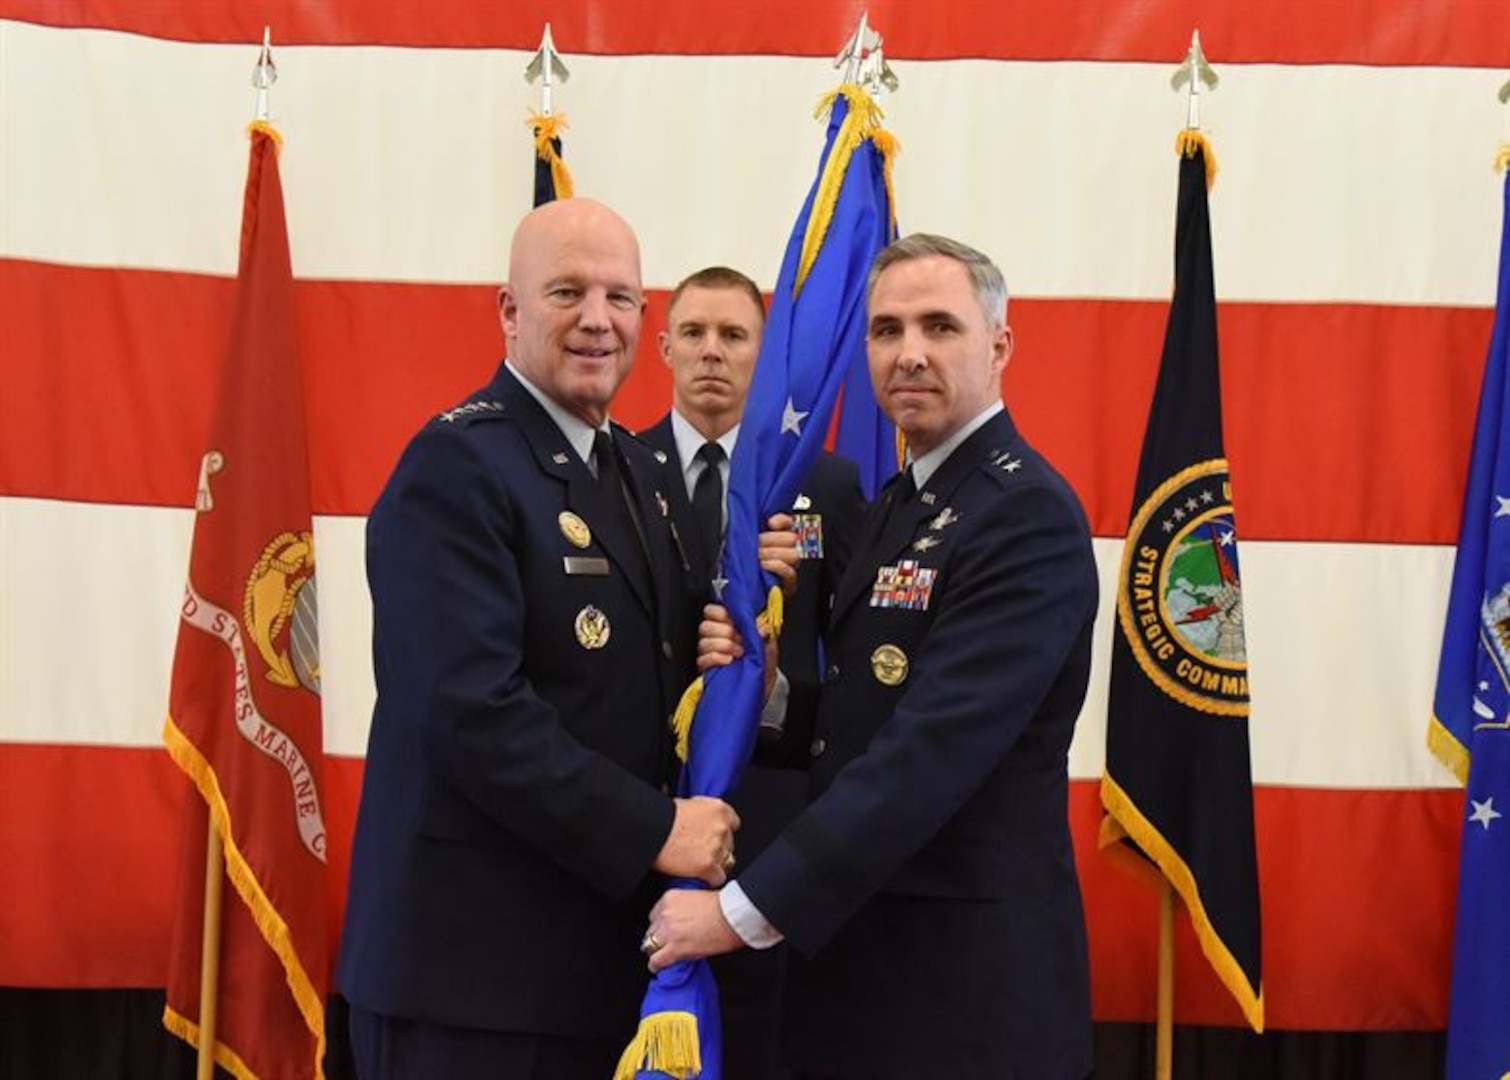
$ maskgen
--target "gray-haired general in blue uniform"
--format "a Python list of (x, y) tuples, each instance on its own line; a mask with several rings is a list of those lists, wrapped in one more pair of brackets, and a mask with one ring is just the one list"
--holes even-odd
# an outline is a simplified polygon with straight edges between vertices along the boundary
[(635, 1026), (646, 970), (639, 946), (647, 912), (667, 873), (723, 883), (738, 817), (718, 799), (675, 800), (665, 793), (675, 771), (667, 719), (691, 674), (696, 612), (650, 451), (607, 421), (607, 407), (632, 363), (643, 311), (637, 242), (626, 224), (605, 206), (579, 199), (551, 203), (526, 217), (515, 235), (499, 309), (510, 358), (487, 387), (429, 422), (408, 446), (368, 520), (368, 573), (373, 601), (376, 696), (337, 982), (352, 1007), (353, 1049), (363, 1079), (484, 1075), (535, 1078), (608, 1076)]
[(664, 945), (651, 964), (786, 939), (792, 948), (784, 1027), (785, 1055), (804, 1077), (1080, 1080), (1091, 1070), (1092, 1036), (1086, 934), (1067, 817), (1067, 753), (1087, 685), (1098, 586), (1086, 518), (1072, 490), (1018, 432), (1000, 400), (1000, 377), (1013, 348), (1001, 273), (982, 254), (945, 238), (914, 235), (883, 251), (871, 273), (867, 353), (878, 401), (907, 438), (912, 465), (874, 504), (835, 600), (812, 748), (810, 805), (737, 880), (716, 893), (667, 895), (652, 913), (650, 928)]

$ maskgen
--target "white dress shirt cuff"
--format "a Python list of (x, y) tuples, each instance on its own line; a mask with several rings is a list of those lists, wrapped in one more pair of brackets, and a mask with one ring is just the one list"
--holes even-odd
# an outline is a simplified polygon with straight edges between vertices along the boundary
[(748, 947), (759, 950), (768, 949), (784, 940), (784, 935), (771, 924), (751, 901), (736, 880), (725, 885), (719, 892), (719, 903), (723, 916), (733, 930)]
[(778, 668), (770, 697), (762, 708), (759, 720), (760, 727), (778, 733), (783, 732), (790, 693), (790, 683), (785, 673)]

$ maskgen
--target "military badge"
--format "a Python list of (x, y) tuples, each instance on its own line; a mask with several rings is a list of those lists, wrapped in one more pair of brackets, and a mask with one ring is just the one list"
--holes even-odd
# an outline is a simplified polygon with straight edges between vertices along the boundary
[(653, 452), (655, 458), (659, 464), (666, 464), (668, 460), (668, 456), (666, 452), (662, 450), (657, 450)]
[(805, 560), (823, 558), (823, 536), (822, 515), (815, 513), (797, 513), (794, 519), (794, 529), (797, 539), (797, 546), (800, 557)]
[(589, 604), (577, 614), (574, 624), (575, 634), (578, 642), (584, 649), (596, 650), (606, 646), (611, 634), (611, 626), (605, 613)]
[(923, 491), (920, 496), (920, 500), (925, 506), (934, 506), (938, 498), (935, 493), (927, 491)]
[(909, 660), (905, 653), (897, 646), (890, 644), (882, 644), (873, 651), (871, 658), (872, 672), (877, 681), (888, 687), (898, 686), (906, 679), (909, 672)]
[(1188, 707), (1224, 717), (1249, 715), (1247, 668), (1238, 549), (1226, 459), (1214, 459), (1184, 469), (1160, 485), (1140, 507), (1128, 531), (1118, 594), (1119, 626), (1138, 664), (1160, 690)]
[(929, 522), (927, 528), (932, 531), (938, 532), (959, 521), (961, 516), (950, 507), (946, 507)]
[(501, 414), (506, 410), (503, 403), (499, 401), (474, 401), (465, 403), (457, 407), (442, 413), (438, 418), (447, 423), (454, 423), (459, 419), (467, 419), (482, 414)]
[(266, 679), (285, 688), (301, 687), (320, 695), (320, 673), (318, 664), (315, 562), (312, 533), (282, 532), (266, 545), (249, 573), (243, 599), (244, 626), (267, 667)]
[(928, 534), (920, 538), (912, 544), (912, 550), (919, 552), (925, 552), (941, 543), (942, 539), (938, 535)]
[(921, 567), (917, 561), (905, 559), (893, 566), (883, 566), (878, 569), (869, 604), (873, 608), (895, 608), (907, 610), (927, 610), (931, 596), (931, 591), (938, 573), (937, 568)]
[(569, 463), (569, 458), (567, 454), (563, 453), (555, 453), (552, 459), (555, 464), (560, 465), (565, 465)]
[(794, 511), (805, 511), (811, 508), (811, 499), (807, 495), (799, 493), (794, 501), (793, 506)]
[(563, 535), (570, 543), (576, 547), (584, 549), (590, 545), (592, 538), (590, 530), (582, 518), (570, 511), (562, 511), (558, 516), (558, 524)]

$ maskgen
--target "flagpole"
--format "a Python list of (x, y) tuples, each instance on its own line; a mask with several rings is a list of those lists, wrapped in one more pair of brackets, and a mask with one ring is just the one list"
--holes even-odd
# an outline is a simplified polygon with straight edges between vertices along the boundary
[(207, 806), (208, 816), (201, 965), (198, 1053), (196, 1080), (213, 1080), (215, 1064), (214, 1055), (217, 1015), (223, 885), (225, 880), (223, 843), (213, 815)]
[[(1159, 878), (1159, 929), (1157, 983), (1155, 1069), (1156, 1080), (1173, 1080), (1173, 1022), (1175, 969), (1174, 936), (1176, 893), (1169, 878), (1161, 874)], [(1197, 28), (1193, 33), (1185, 58), (1170, 80), (1175, 92), (1185, 89), (1187, 100), (1186, 133), (1198, 133), (1200, 129), (1200, 96), (1203, 83), (1208, 90), (1217, 88), (1219, 77), (1206, 61)]]
[(1169, 880), (1160, 876), (1160, 887), (1156, 1041), (1156, 1080), (1172, 1080), (1172, 1036), (1173, 1020), (1175, 892)]
[[(213, 1080), (215, 1067), (214, 1053), (218, 1012), (218, 987), (222, 937), (223, 889), (225, 878), (224, 844), (211, 808), (207, 805), (207, 834), (201, 952), (201, 967), (196, 1080)], [(270, 120), (269, 91), (278, 78), (270, 50), (270, 27), (265, 26), (263, 39), (250, 82), (257, 92), (254, 113), (255, 122), (266, 123)]]

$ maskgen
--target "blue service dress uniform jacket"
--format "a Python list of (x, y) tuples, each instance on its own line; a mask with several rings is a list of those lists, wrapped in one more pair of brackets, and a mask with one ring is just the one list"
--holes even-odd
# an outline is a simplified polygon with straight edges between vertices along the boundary
[(968, 437), (910, 500), (892, 507), (896, 484), (877, 500), (836, 599), (812, 749), (810, 805), (739, 879), (747, 895), (794, 947), (785, 1013), (788, 1056), (817, 1074), (849, 1077), (1084, 1078), (1092, 1067), (1089, 977), (1083, 913), (1067, 819), (1067, 752), (1088, 681), (1097, 581), (1086, 518), (1071, 488), (1023, 441), (1004, 411)]
[(639, 944), (649, 910), (665, 883), (648, 870), (671, 829), (673, 758), (667, 720), (691, 674), (695, 625), (651, 452), (618, 430), (636, 519), (617, 511), (549, 415), (503, 366), (490, 385), (429, 423), (408, 446), (370, 516), (367, 532), (377, 694), (356, 835), (337, 985), (352, 1004), (373, 1012), (434, 1024), (523, 1033), (629, 1039), (647, 980)]

